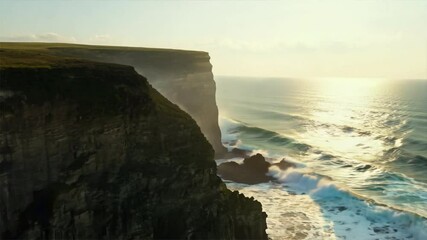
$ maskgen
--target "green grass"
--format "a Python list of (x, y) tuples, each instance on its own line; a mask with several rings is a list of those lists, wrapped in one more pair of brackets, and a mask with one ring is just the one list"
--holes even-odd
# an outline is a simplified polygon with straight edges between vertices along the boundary
[(78, 54), (78, 50), (103, 50), (127, 52), (164, 53), (168, 53), (172, 54), (177, 53), (192, 55), (207, 54), (206, 52), (194, 51), (188, 51), (173, 49), (146, 48), (134, 47), (104, 46), (58, 43), (35, 43), (27, 42), (23, 43), (11, 42), (0, 42), (0, 68), (49, 68), (72, 65), (77, 66), (83, 64), (88, 64), (92, 62), (78, 56), (69, 56), (70, 50)]
[(202, 51), (197, 51), (174, 49), (152, 48), (139, 47), (119, 46), (90, 45), (80, 44), (56, 43), (51, 43), (29, 42), (0, 42), (0, 49), (31, 50), (46, 50), (54, 48), (76, 48), (83, 49), (106, 50), (121, 50), (126, 51), (126, 50), (130, 51), (153, 52), (182, 52), (198, 54), (199, 53), (207, 53)]
[(11, 49), (0, 49), (0, 69), (9, 68), (52, 68), (57, 66), (64, 65), (72, 64), (74, 65), (79, 63), (79, 60), (71, 58), (57, 56), (50, 54), (45, 50), (33, 50)]

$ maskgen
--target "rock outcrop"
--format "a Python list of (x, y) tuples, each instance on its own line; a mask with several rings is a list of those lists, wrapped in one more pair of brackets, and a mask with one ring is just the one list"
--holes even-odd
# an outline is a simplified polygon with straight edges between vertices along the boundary
[(251, 152), (250, 150), (246, 150), (237, 148), (232, 148), (232, 149), (224, 154), (222, 154), (221, 159), (241, 158), (245, 158), (250, 156)]
[(239, 164), (233, 161), (222, 163), (218, 166), (218, 172), (220, 176), (224, 179), (229, 180), (240, 183), (251, 184), (255, 184), (267, 182), (274, 180), (275, 179), (267, 174), (270, 166), (278, 166), (281, 170), (285, 170), (290, 167), (294, 167), (294, 165), (288, 162), (283, 159), (278, 163), (273, 163), (267, 162), (265, 158), (260, 154), (258, 154), (245, 158), (242, 164)]
[(1, 83), (0, 98), (0, 230), (1, 238), (38, 239), (246, 239), (266, 239), (266, 214), (262, 212), (261, 204), (238, 193), (229, 191), (216, 173), (216, 167), (213, 159), (214, 151), (192, 118), (165, 98), (149, 85), (146, 79), (138, 74), (132, 67), (113, 64), (99, 63), (49, 55), (49, 51), (3, 49), (0, 70)]
[[(95, 46), (67, 44), (52, 44), (34, 43), (29, 46), (33, 49), (43, 50), (56, 55), (77, 58), (81, 58), (101, 62), (114, 63), (133, 66), (138, 73), (146, 77), (151, 85), (170, 101), (176, 104), (190, 115), (197, 122), (203, 133), (214, 149), (217, 156), (220, 157), (226, 152), (226, 148), (221, 144), (221, 134), (218, 123), (218, 110), (215, 97), (216, 87), (213, 77), (209, 54), (207, 52), (164, 49), (119, 47)], [(20, 47), (20, 43), (2, 43), (2, 45), (16, 47)]]

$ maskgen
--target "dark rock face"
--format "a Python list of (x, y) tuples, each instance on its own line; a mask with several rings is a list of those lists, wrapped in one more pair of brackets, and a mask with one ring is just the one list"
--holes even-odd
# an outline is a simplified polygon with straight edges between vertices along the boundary
[(236, 182), (250, 184), (254, 184), (266, 182), (270, 181), (272, 179), (266, 175), (268, 172), (268, 168), (270, 165), (260, 153), (255, 155), (248, 158), (245, 158), (243, 164), (239, 164), (234, 162), (229, 162), (223, 163), (218, 166), (218, 172), (222, 178)]
[(218, 110), (215, 97), (216, 87), (212, 72), (212, 66), (209, 62), (210, 58), (207, 52), (154, 49), (135, 48), (97, 47), (70, 45), (70, 47), (58, 47), (50, 48), (50, 52), (64, 56), (70, 56), (105, 62), (115, 63), (133, 66), (138, 73), (145, 76), (153, 87), (169, 100), (177, 105), (192, 116), (199, 126), (202, 132), (213, 147), (217, 156), (221, 156), (227, 151), (221, 142), (221, 134), (218, 123)]
[(267, 175), (269, 167), (273, 165), (278, 167), (283, 170), (295, 166), (291, 163), (287, 162), (283, 160), (278, 163), (272, 164), (266, 161), (262, 155), (258, 153), (258, 154), (252, 156), (244, 159), (243, 164), (239, 164), (235, 162), (227, 162), (223, 163), (218, 166), (218, 174), (224, 179), (236, 182), (248, 184), (255, 184), (267, 182), (275, 179)]
[(25, 239), (230, 239), (266, 239), (266, 214), (262, 212), (261, 204), (238, 193), (229, 191), (216, 174), (216, 167), (213, 158), (213, 150), (192, 118), (161, 95), (130, 67), (110, 64), (80, 62), (74, 65), (27, 68), (1, 68), (0, 151), (0, 233), (2, 239), (14, 238)]

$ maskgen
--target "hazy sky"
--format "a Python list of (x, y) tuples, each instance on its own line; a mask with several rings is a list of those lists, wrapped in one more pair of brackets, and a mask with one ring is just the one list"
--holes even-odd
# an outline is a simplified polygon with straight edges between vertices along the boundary
[(0, 0), (0, 41), (46, 41), (170, 48), (191, 49), (209, 51), (215, 74), (224, 75), (302, 77), (375, 77), (398, 78), (427, 78), (427, 0), (388, 1), (384, 0), (345, 1), (341, 0), (328, 1), (158, 1), (13, 1)]

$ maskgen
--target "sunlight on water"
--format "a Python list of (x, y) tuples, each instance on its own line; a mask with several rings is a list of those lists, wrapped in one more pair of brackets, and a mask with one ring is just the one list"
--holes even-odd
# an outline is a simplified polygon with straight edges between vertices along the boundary
[(382, 141), (373, 137), (372, 131), (377, 131), (368, 127), (378, 119), (367, 111), (372, 105), (376, 95), (381, 85), (381, 81), (377, 80), (345, 79), (328, 79), (318, 84), (316, 101), (312, 101), (313, 106), (307, 107), (310, 118), (315, 119), (320, 123), (307, 126), (306, 132), (299, 137), (311, 145), (318, 146), (328, 149), (334, 154), (344, 154), (348, 157), (356, 157), (360, 159), (369, 160), (375, 159), (384, 149)]

